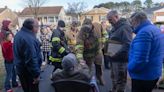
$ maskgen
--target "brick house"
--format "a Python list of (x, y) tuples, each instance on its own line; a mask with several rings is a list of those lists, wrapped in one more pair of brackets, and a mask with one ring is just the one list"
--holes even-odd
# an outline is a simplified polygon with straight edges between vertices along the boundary
[[(56, 25), (57, 21), (61, 19), (64, 20), (65, 20), (66, 15), (63, 7), (61, 6), (54, 6), (50, 7), (40, 7), (38, 12), (38, 16), (37, 16), (40, 26), (41, 24), (46, 25)], [(19, 22), (20, 27), (21, 26), (24, 20), (28, 18), (34, 18), (34, 13), (31, 11), (35, 8), (27, 7), (20, 13), (18, 20)]]
[(93, 9), (82, 14), (80, 18), (81, 24), (85, 18), (89, 18), (90, 19), (94, 22), (102, 23), (100, 22), (105, 21), (106, 21), (106, 16), (109, 11), (110, 10), (102, 7), (100, 8), (93, 8)]

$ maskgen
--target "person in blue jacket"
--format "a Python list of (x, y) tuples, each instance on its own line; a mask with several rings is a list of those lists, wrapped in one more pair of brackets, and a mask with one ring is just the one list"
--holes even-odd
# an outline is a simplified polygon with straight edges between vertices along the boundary
[(16, 35), (14, 39), (14, 61), (16, 65), (17, 74), (18, 74), (22, 87), (24, 91), (25, 92), (39, 92), (38, 83), (39, 85), (40, 68), (42, 61), (41, 62), (42, 58), (41, 55), (40, 44), (37, 38), (36, 39), (36, 34), (39, 28), (38, 21), (34, 19), (26, 19), (23, 24), (23, 26), (19, 32)]
[(137, 12), (133, 14), (132, 15), (130, 19), (131, 19), (131, 23), (134, 29), (134, 34), (135, 32), (136, 36), (132, 42), (131, 45), (129, 55), (129, 60), (128, 69), (130, 76), (132, 79), (132, 92), (152, 92), (152, 91), (160, 77), (162, 72), (162, 64), (164, 52), (164, 43), (163, 45), (164, 36), (161, 32), (159, 28), (158, 28), (149, 21), (146, 14), (142, 12)]

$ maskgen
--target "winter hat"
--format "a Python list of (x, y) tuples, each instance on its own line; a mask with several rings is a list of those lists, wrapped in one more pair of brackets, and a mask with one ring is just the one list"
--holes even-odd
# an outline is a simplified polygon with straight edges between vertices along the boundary
[(11, 22), (10, 20), (3, 20), (2, 25), (2, 30), (4, 30), (9, 31), (9, 27), (8, 27)]
[(65, 22), (63, 20), (59, 20), (58, 23), (58, 27), (65, 27)]
[(74, 69), (77, 64), (77, 60), (75, 55), (71, 53), (69, 54), (63, 58), (62, 62), (62, 66), (63, 70), (68, 71), (70, 71)]

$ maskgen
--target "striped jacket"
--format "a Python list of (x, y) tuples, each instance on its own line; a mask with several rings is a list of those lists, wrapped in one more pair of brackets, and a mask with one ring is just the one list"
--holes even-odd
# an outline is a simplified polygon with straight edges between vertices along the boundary
[(53, 31), (51, 39), (52, 44), (51, 55), (49, 58), (50, 61), (53, 62), (61, 62), (62, 58), (70, 52), (69, 48), (68, 47), (66, 39), (65, 34), (64, 32), (57, 28), (57, 29)]

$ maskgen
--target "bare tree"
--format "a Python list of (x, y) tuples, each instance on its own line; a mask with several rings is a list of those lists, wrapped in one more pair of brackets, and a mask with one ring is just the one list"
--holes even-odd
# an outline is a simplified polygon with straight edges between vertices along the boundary
[(26, 6), (28, 6), (30, 8), (31, 12), (34, 16), (36, 19), (38, 16), (39, 10), (41, 6), (43, 6), (46, 2), (47, 4), (48, 0), (24, 0), (25, 3), (26, 1)]
[(84, 11), (87, 7), (86, 3), (82, 2), (74, 2), (72, 3), (68, 3), (68, 7), (67, 12), (68, 14), (72, 14), (79, 15), (83, 12), (84, 12)]

